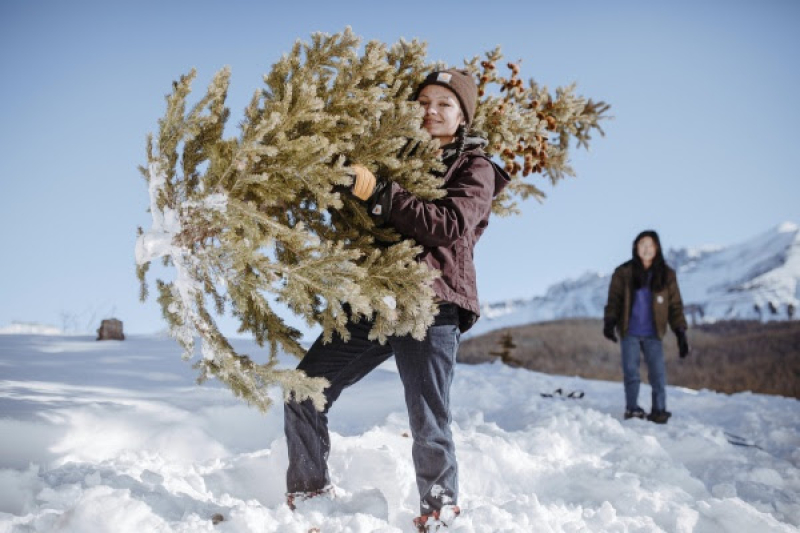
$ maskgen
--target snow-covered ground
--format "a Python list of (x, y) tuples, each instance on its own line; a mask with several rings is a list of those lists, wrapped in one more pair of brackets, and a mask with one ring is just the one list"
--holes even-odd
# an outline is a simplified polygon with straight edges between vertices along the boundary
[(63, 335), (63, 331), (54, 326), (28, 322), (13, 322), (9, 325), (0, 327), (0, 335), (10, 334), (44, 335)]
[[(417, 501), (406, 418), (399, 379), (391, 360), (344, 394), (330, 414), (333, 446), (329, 464), (338, 495), (334, 500), (309, 501), (293, 513), (284, 504), (286, 453), (280, 407), (263, 415), (239, 402), (229, 391), (210, 384), (195, 386), (190, 365), (179, 358), (180, 348), (171, 339), (135, 336), (123, 342), (97, 342), (85, 336), (0, 335), (0, 532), (291, 532), (410, 532)], [(670, 388), (667, 401), (674, 416), (667, 426), (621, 419), (622, 384), (546, 375), (492, 364), (458, 367), (452, 395), (453, 425), (460, 465), (461, 504), (465, 511), (451, 530), (462, 532), (794, 532), (800, 524), (800, 405), (793, 399), (745, 393), (734, 395)], [(583, 390), (583, 399), (545, 398), (539, 394)], [(259, 358), (262, 351), (242, 341), (236, 347)], [(649, 408), (649, 388), (644, 386), (640, 403)], [(225, 518), (215, 526), (210, 519), (217, 513)]]

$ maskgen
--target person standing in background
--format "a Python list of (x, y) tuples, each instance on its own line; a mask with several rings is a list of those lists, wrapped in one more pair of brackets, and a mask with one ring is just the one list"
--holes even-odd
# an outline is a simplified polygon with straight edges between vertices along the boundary
[[(666, 409), (666, 374), (662, 341), (668, 324), (676, 335), (680, 357), (684, 358), (690, 353), (686, 334), (687, 324), (675, 271), (664, 262), (659, 236), (655, 231), (648, 230), (640, 233), (633, 242), (632, 259), (617, 267), (612, 276), (604, 313), (604, 336), (613, 342), (617, 342), (617, 332), (621, 339), (621, 352), (626, 406), (623, 418), (646, 418), (654, 423), (665, 424), (672, 414)], [(648, 380), (652, 389), (651, 411), (649, 415), (638, 405), (640, 382), (639, 365), (642, 352), (648, 369)]]

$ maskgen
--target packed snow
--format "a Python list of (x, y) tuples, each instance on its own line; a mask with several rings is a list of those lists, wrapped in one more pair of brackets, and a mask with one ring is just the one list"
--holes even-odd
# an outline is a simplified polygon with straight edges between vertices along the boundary
[(0, 327), (0, 335), (7, 334), (19, 334), (42, 335), (63, 335), (64, 333), (61, 329), (54, 326), (32, 322), (25, 322), (15, 321), (8, 325)]
[[(331, 412), (332, 448), (330, 467), (336, 497), (305, 501), (292, 513), (285, 504), (286, 447), (280, 407), (262, 415), (213, 383), (196, 386), (191, 365), (180, 359), (181, 349), (169, 338), (134, 336), (123, 342), (72, 336), (0, 335), (0, 532), (283, 532), (411, 532), (418, 499), (411, 459), (411, 444), (399, 378), (392, 359), (344, 393)], [(456, 532), (795, 532), (800, 524), (800, 410), (796, 399), (746, 393), (730, 395), (670, 387), (667, 406), (674, 414), (668, 425), (622, 419), (622, 384), (535, 373), (496, 364), (458, 367), (452, 391), (453, 427), (459, 461), (462, 514), (449, 530)], [(239, 340), (236, 348), (266, 361), (265, 351)], [(649, 408), (649, 387), (643, 386), (641, 404)], [(583, 398), (568, 398), (572, 391), (583, 391)]]
[[(693, 248), (670, 249), (665, 254), (665, 261), (676, 270), (684, 304), (692, 321), (705, 322), (734, 319), (770, 321), (790, 318), (790, 305), (795, 319), (800, 307), (800, 226), (791, 222), (786, 222), (741, 243), (725, 247), (716, 245)], [(602, 317), (612, 272), (603, 273), (589, 272), (576, 279), (567, 280), (549, 287), (544, 295), (531, 298), (484, 304), (482, 311), (483, 318), (469, 334), (479, 335), (492, 330), (536, 322), (575, 317)], [(627, 259), (620, 258), (620, 264)]]

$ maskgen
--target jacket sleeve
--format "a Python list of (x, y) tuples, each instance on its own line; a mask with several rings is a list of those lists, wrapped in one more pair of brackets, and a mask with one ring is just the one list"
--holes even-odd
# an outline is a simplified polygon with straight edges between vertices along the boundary
[(670, 327), (674, 331), (681, 329), (687, 329), (687, 322), (684, 313), (683, 303), (678, 284), (676, 275), (674, 271), (670, 271), (668, 275), (668, 319)]
[(604, 320), (612, 320), (619, 325), (622, 315), (622, 307), (624, 304), (624, 283), (623, 276), (619, 267), (613, 273), (609, 287), (607, 301), (604, 311)]
[(412, 238), (424, 246), (430, 247), (451, 245), (477, 226), (488, 214), (491, 209), (495, 185), (495, 172), (490, 162), (482, 157), (472, 157), (460, 168), (456, 170), (445, 186), (446, 197), (432, 201), (426, 201), (416, 197), (395, 183), (392, 184), (391, 199), (391, 209), (388, 219), (391, 225), (402, 234)]

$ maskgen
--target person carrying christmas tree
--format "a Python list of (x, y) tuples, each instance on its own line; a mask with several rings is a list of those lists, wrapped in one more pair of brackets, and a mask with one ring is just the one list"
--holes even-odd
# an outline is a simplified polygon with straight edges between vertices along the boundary
[(390, 225), (402, 235), (415, 241), (423, 250), (418, 259), (441, 273), (433, 284), (439, 312), (422, 341), (408, 335), (390, 337), (384, 345), (367, 337), (372, 325), (369, 320), (351, 321), (347, 327), (349, 340), (336, 333), (327, 345), (320, 336), (297, 367), (311, 377), (324, 377), (331, 384), (325, 390), (326, 406), (318, 412), (309, 400), (298, 402), (292, 399), (285, 404), (285, 428), (289, 458), (287, 477), (287, 503), (292, 508), (303, 499), (332, 492), (327, 465), (330, 443), (327, 425), (327, 412), (344, 389), (354, 384), (393, 355), (402, 381), (413, 440), (412, 452), (420, 498), (420, 516), (413, 521), (420, 532), (447, 523), (460, 513), (458, 505), (458, 470), (451, 430), (450, 393), (460, 335), (471, 327), (478, 318), (479, 308), (473, 252), (475, 245), (487, 226), (494, 198), (510, 181), (508, 175), (485, 155), (482, 149), (487, 141), (467, 135), (479, 100), (475, 79), (466, 71), (451, 69), (430, 73), (417, 89), (414, 97), (424, 109), (423, 127), (441, 146), (440, 157), (446, 168), (440, 178), (446, 196), (429, 202), (416, 197), (395, 183), (379, 181), (366, 167), (353, 163), (351, 167), (354, 178), (352, 193), (365, 203), (370, 214), (382, 223)]
[[(675, 271), (665, 263), (658, 234), (649, 229), (640, 233), (633, 242), (632, 259), (616, 268), (611, 279), (604, 314), (604, 336), (614, 342), (618, 341), (615, 331), (619, 332), (621, 339), (621, 349), (626, 407), (623, 418), (645, 418), (656, 423), (665, 424), (672, 414), (666, 410), (666, 375), (662, 341), (668, 324), (676, 335), (680, 358), (687, 357), (689, 350), (686, 334), (687, 324), (684, 314), (683, 305)], [(648, 379), (652, 389), (652, 407), (649, 415), (638, 405), (640, 352), (643, 352), (648, 369)]]

